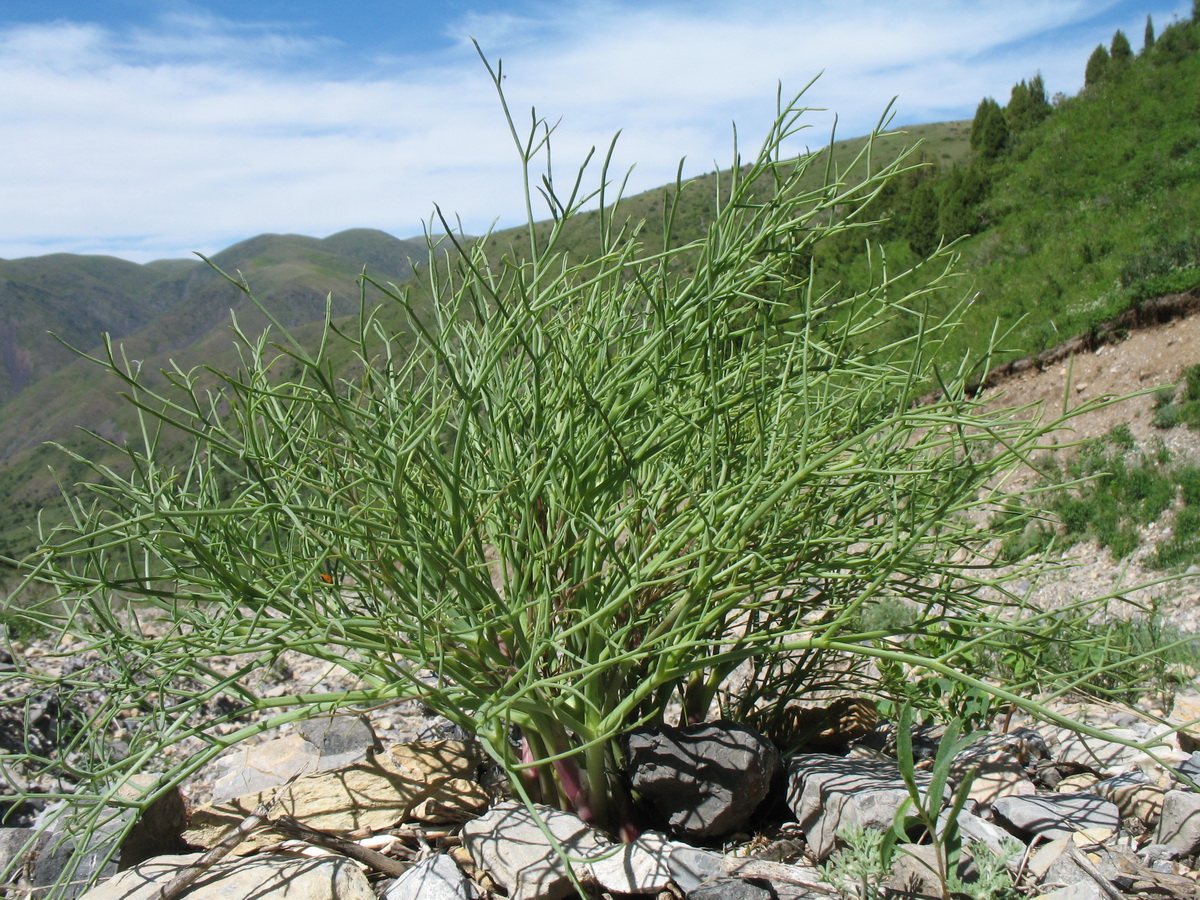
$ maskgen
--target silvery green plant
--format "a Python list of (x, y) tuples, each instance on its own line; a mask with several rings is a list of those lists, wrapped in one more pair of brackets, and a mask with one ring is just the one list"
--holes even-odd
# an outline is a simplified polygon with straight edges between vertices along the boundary
[[(64, 677), (27, 660), (2, 677), (54, 692), (83, 718), (55, 754), (28, 748), (5, 760), (63, 780), (42, 799), (65, 800), (77, 835), (121, 825), (120, 809), (143, 806), (195, 773), (228, 747), (304, 717), (415, 699), (476, 735), (522, 798), (555, 803), (616, 832), (632, 823), (618, 738), (675, 710), (698, 720), (738, 667), (751, 672), (741, 697), (765, 690), (794, 695), (854, 672), (862, 689), (886, 690), (867, 664), (882, 659), (946, 676), (1049, 716), (1033, 701), (913, 649), (909, 636), (955, 624), (976, 643), (1022, 631), (1020, 619), (1005, 619), (1003, 581), (975, 551), (989, 538), (965, 515), (988, 499), (994, 478), (1032, 453), (1056, 422), (985, 410), (967, 395), (976, 364), (939, 358), (954, 319), (923, 315), (928, 294), (953, 289), (946, 255), (922, 264), (937, 273), (914, 294), (883, 264), (869, 292), (817, 291), (810, 266), (814, 247), (865, 222), (871, 199), (907, 162), (875, 160), (872, 140), (844, 173), (823, 152), (788, 159), (782, 150), (802, 129), (800, 99), (783, 104), (760, 149), (748, 162), (735, 153), (703, 236), (680, 241), (672, 229), (682, 182), (668, 201), (660, 241), (650, 245), (624, 213), (605, 158), (595, 190), (585, 189), (586, 166), (563, 188), (549, 166), (551, 129), (535, 116), (527, 133), (518, 129), (501, 94), (529, 198), (528, 251), (517, 257), (453, 234), (402, 287), (361, 278), (362, 315), (352, 322), (328, 321), (316, 341), (301, 341), (277, 324), (261, 335), (232, 326), (242, 359), (236, 371), (173, 368), (166, 388), (156, 388), (109, 343), (96, 361), (121, 382), (142, 423), (120, 469), (93, 464), (93, 483), (22, 567), (50, 596), (8, 614), (82, 643), (84, 663)], [(265, 696), (254, 677), (288, 651), (347, 669), (358, 683), (353, 689)], [(901, 635), (862, 630), (862, 612), (875, 603), (900, 599), (917, 611)], [(564, 250), (566, 229), (592, 228), (595, 251), (582, 259)], [(879, 347), (875, 329), (899, 317), (910, 336)], [(534, 221), (539, 194), (551, 217)], [(164, 755), (190, 740), (194, 753)]]
[[(899, 707), (896, 723), (896, 767), (909, 795), (898, 808), (890, 829), (849, 827), (838, 835), (841, 845), (822, 868), (823, 877), (848, 900), (878, 900), (897, 892), (889, 883), (898, 854), (911, 855), (936, 883), (938, 896), (976, 900), (1002, 900), (1018, 896), (1008, 865), (1025, 848), (1013, 838), (994, 851), (981, 842), (964, 840), (958, 817), (968, 805), (978, 766), (970, 767), (960, 774), (956, 785), (953, 770), (962, 753), (983, 735), (979, 732), (963, 734), (961, 720), (950, 718), (940, 739), (925, 782), (918, 781), (918, 763), (913, 749), (914, 711), (910, 702)], [(912, 850), (914, 836), (931, 850), (932, 863)], [(968, 857), (972, 864), (968, 879), (962, 875)]]

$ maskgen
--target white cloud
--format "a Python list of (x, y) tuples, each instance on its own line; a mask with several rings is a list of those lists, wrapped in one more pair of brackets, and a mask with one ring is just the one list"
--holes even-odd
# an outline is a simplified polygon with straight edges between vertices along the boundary
[[(1095, 37), (1057, 36), (1049, 53), (1044, 35), (1089, 18), (1116, 2), (934, 2), (918, 4), (825, 1), (751, 4), (687, 3), (641, 6), (583, 3), (528, 6), (523, 14), (471, 15), (453, 27), (460, 40), (454, 53), (404, 59), (365, 56), (356, 68), (358, 49), (298, 34), (282, 24), (233, 23), (193, 11), (128, 31), (64, 22), (0, 30), (0, 113), (10, 133), (0, 150), (0, 258), (55, 251), (107, 252), (139, 260), (217, 249), (267, 230), (324, 235), (352, 226), (379, 227), (404, 237), (418, 232), (435, 201), (477, 233), (498, 217), (502, 225), (516, 224), (523, 208), (515, 159), (491, 86), (465, 35), (474, 34), (491, 58), (503, 57), (510, 104), (522, 125), (532, 104), (554, 120), (562, 116), (555, 161), (563, 171), (622, 128), (618, 168), (638, 163), (633, 188), (646, 189), (672, 179), (679, 156), (687, 155), (694, 174), (728, 162), (731, 120), (737, 119), (746, 144), (756, 142), (773, 113), (776, 84), (790, 93), (825, 71), (806, 99), (839, 112), (841, 137), (868, 131), (893, 95), (899, 95), (897, 122), (969, 116), (985, 94), (1005, 101), (1010, 84), (1041, 69), (1051, 90), (1075, 91)], [(825, 115), (807, 140), (823, 144), (831, 119)]]

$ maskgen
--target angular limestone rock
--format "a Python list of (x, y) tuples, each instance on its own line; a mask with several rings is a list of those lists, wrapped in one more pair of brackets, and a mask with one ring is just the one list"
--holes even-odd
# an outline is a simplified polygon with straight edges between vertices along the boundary
[(673, 878), (669, 862), (669, 854), (666, 841), (656, 835), (650, 843), (641, 838), (634, 842), (615, 845), (615, 850), (589, 863), (586, 868), (592, 880), (606, 891), (613, 894), (639, 894), (656, 893), (666, 890)]
[(456, 824), (465, 822), (475, 817), (488, 807), (491, 798), (486, 789), (476, 781), (460, 778), (452, 778), (440, 783), (437, 793), (418, 803), (410, 812), (408, 819), (430, 825)]
[[(671, 862), (672, 852), (686, 848), (651, 832), (630, 843), (616, 843), (595, 831), (577, 816), (538, 804), (532, 812), (519, 802), (507, 801), (496, 805), (483, 816), (465, 824), (460, 836), (474, 863), (507, 890), (510, 900), (557, 900), (575, 892), (566, 864), (542, 830), (544, 826), (570, 858), (575, 877), (612, 894), (653, 894), (666, 889), (676, 876)], [(718, 866), (721, 856), (715, 854)]]
[(1039, 895), (1037, 900), (1107, 900), (1099, 885), (1090, 880), (1081, 880), (1058, 889)]
[[(263, 855), (217, 863), (197, 880), (186, 894), (187, 900), (360, 900), (376, 900), (366, 876), (354, 863), (343, 857), (300, 858), (288, 856)], [(177, 874), (200, 858), (200, 853), (181, 856), (159, 857), (124, 871), (84, 895), (84, 900), (152, 900)]]
[(626, 747), (632, 787), (654, 807), (673, 832), (693, 837), (717, 837), (743, 828), (767, 795), (782, 763), (775, 747), (750, 726), (732, 722), (716, 722), (684, 728), (663, 727), (636, 731), (627, 736)]
[(1091, 792), (1031, 796), (1012, 796), (1000, 798), (993, 806), (993, 813), (999, 822), (1015, 832), (1051, 839), (1071, 836), (1074, 832), (1113, 833), (1118, 830), (1120, 823), (1119, 811), (1115, 805)]
[(1000, 797), (1036, 794), (1037, 790), (1018, 758), (1005, 749), (969, 747), (956, 757), (951, 768), (950, 778), (954, 789), (965, 779), (969, 782), (968, 795), (971, 801), (989, 809)]
[(666, 848), (666, 860), (672, 879), (681, 890), (688, 893), (725, 873), (723, 854), (677, 842), (670, 842)]
[[(787, 802), (807, 838), (809, 850), (818, 861), (826, 860), (836, 848), (838, 832), (852, 826), (885, 830), (891, 827), (896, 813), (909, 794), (897, 765), (891, 761), (840, 757), (821, 754), (804, 754), (790, 760)], [(927, 772), (917, 771), (916, 776), (919, 790), (927, 789), (930, 779)]]
[(1194, 751), (1185, 759), (1178, 764), (1175, 769), (1175, 775), (1185, 777), (1200, 783), (1200, 751)]
[(461, 839), (477, 867), (487, 872), (507, 893), (510, 900), (560, 900), (576, 892), (566, 865), (544, 834), (543, 827), (551, 834), (565, 852), (573, 858), (594, 858), (615, 847), (575, 815), (537, 804), (533, 814), (522, 804), (508, 800), (496, 805), (483, 816), (467, 823), (461, 831)]
[[(935, 848), (931, 845), (900, 844), (893, 859), (890, 876), (887, 881), (889, 888), (899, 896), (930, 898), (944, 898), (945, 894), (937, 876), (938, 862)], [(964, 850), (956, 869), (957, 875), (965, 884), (979, 880), (970, 853)]]
[(1123, 821), (1136, 820), (1146, 827), (1154, 827), (1161, 816), (1166, 789), (1150, 782), (1139, 770), (1100, 781), (1090, 787), (1089, 791), (1115, 804), (1119, 811)]
[(1156, 841), (1178, 851), (1181, 856), (1189, 856), (1200, 852), (1200, 792), (1173, 790), (1165, 794), (1161, 815), (1158, 826)]
[[(1122, 743), (1102, 739), (1062, 729), (1058, 733), (1058, 745), (1054, 754), (1054, 761), (1086, 766), (1104, 775), (1117, 775), (1131, 768), (1142, 754), (1138, 751)], [(1143, 740), (1138, 733), (1126, 728), (1107, 729), (1107, 734), (1123, 741), (1138, 742)]]
[[(419, 805), (433, 803), (438, 810), (455, 809), (464, 817), (487, 806), (483, 791), (464, 792), (461, 782), (473, 778), (479, 763), (477, 748), (464, 742), (441, 741), (394, 745), (362, 762), (325, 772), (304, 776), (281, 790), (269, 814), (273, 818), (285, 813), (314, 828), (336, 834), (360, 830), (379, 831), (405, 820)], [(191, 844), (211, 848), (230, 827), (240, 822), (261, 803), (269, 800), (274, 791), (263, 791), (193, 810), (185, 837)], [(244, 841), (237, 852), (246, 853), (274, 840), (273, 835), (260, 833)]]
[(239, 745), (229, 749), (211, 764), (212, 770), (222, 773), (213, 780), (212, 804), (277, 787), (296, 776), (335, 769), (363, 762), (371, 752), (382, 749), (367, 720), (360, 716), (323, 716), (300, 723), (295, 733), (253, 745)]
[(780, 896), (770, 883), (760, 880), (722, 879), (705, 885), (687, 893), (687, 900), (776, 900)]
[(449, 855), (437, 854), (419, 862), (398, 878), (388, 888), (382, 900), (480, 900), (482, 895), (479, 889), (463, 872)]
[[(40, 833), (30, 856), (30, 881), (35, 888), (56, 884), (70, 866), (72, 880), (84, 883), (111, 875), (118, 870), (155, 856), (181, 852), (187, 848), (180, 836), (186, 824), (184, 800), (177, 789), (167, 792), (140, 814), (131, 808), (117, 809), (85, 836), (68, 820), (69, 810), (64, 807), (50, 808), (44, 812), (46, 829)], [(125, 799), (136, 800), (145, 789), (154, 787), (155, 779), (151, 776), (135, 776), (118, 791)], [(65, 889), (64, 898), (77, 897), (82, 893), (82, 887), (72, 886)], [(86, 852), (72, 862), (82, 840), (86, 840)], [(120, 836), (132, 818), (133, 825), (121, 841)]]
[(23, 827), (0, 827), (0, 871), (7, 867), (12, 861), (26, 852), (35, 833), (35, 829)]
[(1193, 692), (1177, 694), (1168, 720), (1175, 726), (1185, 726), (1179, 733), (1179, 746), (1185, 752), (1190, 753), (1200, 750), (1200, 697)]
[(343, 754), (376, 752), (384, 750), (368, 720), (360, 715), (317, 716), (303, 721), (297, 727), (297, 732), (325, 757), (335, 757)]

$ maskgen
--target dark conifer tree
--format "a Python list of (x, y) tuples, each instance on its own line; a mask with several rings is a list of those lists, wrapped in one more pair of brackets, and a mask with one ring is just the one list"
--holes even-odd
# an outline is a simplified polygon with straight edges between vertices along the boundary
[(1009, 103), (1005, 109), (1005, 118), (1010, 132), (1017, 132), (1025, 130), (1029, 125), (1030, 103), (1030, 96), (1028, 86), (1024, 80), (1012, 87)]
[(1111, 43), (1110, 56), (1113, 69), (1126, 67), (1131, 61), (1133, 57), (1131, 46), (1127, 38), (1121, 30), (1116, 30)]
[(994, 159), (1006, 149), (1009, 139), (1009, 130), (1004, 111), (993, 98), (986, 98), (979, 104), (969, 138), (971, 147), (985, 159)]
[(1030, 82), (1029, 87), (1031, 102), (1035, 108), (1043, 111), (1041, 118), (1049, 115), (1051, 111), (1051, 105), (1047, 97), (1044, 80), (1039, 71)]
[(1149, 14), (1147, 17), (1144, 35), (1144, 41), (1142, 51), (1143, 54), (1147, 53), (1153, 46), (1155, 41), (1155, 35), (1152, 18)]
[(941, 197), (938, 206), (939, 233), (949, 240), (965, 235), (978, 233), (981, 229), (979, 208), (986, 195), (988, 180), (982, 169), (977, 165), (957, 166), (948, 173), (941, 186)]
[(1028, 84), (1023, 80), (1013, 87), (1009, 103), (1005, 111), (1005, 119), (1010, 132), (1015, 133), (1024, 131), (1038, 124), (1050, 114), (1051, 107), (1046, 97), (1044, 82), (1039, 72)]
[(938, 201), (930, 179), (924, 179), (916, 187), (913, 193), (905, 234), (909, 245), (915, 254), (922, 257), (927, 256), (937, 248), (939, 241), (939, 216)]
[(1156, 39), (1153, 50), (1155, 56), (1162, 62), (1179, 61), (1197, 51), (1197, 29), (1189, 22), (1177, 22), (1167, 27)]
[(1110, 60), (1108, 50), (1102, 45), (1098, 45), (1089, 58), (1085, 71), (1085, 88), (1098, 83), (1106, 76)]

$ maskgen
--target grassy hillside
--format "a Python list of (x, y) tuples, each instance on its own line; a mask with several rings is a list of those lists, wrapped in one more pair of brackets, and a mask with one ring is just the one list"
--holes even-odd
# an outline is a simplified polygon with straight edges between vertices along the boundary
[[(728, 195), (729, 169), (688, 180), (678, 191), (676, 185), (667, 185), (622, 199), (617, 207), (606, 211), (616, 227), (638, 228), (648, 252), (654, 252), (662, 247), (665, 216), (672, 215), (674, 243), (687, 243), (703, 235), (714, 214), (716, 203)], [(951, 165), (969, 156), (969, 121), (914, 125), (876, 137), (871, 153), (877, 165), (913, 151), (910, 163)], [(822, 184), (828, 166), (834, 177), (850, 181), (865, 175), (866, 136), (834, 141), (822, 147), (821, 136), (813, 133), (813, 152), (817, 156), (804, 186), (813, 190)], [(567, 224), (564, 244), (568, 252), (581, 259), (595, 254), (599, 212), (577, 216)], [(511, 260), (527, 259), (530, 246), (528, 228), (512, 228), (488, 236), (490, 255), (498, 261), (505, 257)], [(549, 220), (538, 225), (537, 233), (543, 236), (554, 225)]]
[[(1074, 98), (1059, 98), (1042, 121), (1011, 132), (1000, 150), (990, 157), (978, 147), (954, 163), (929, 153), (930, 168), (904, 181), (880, 202), (879, 213), (890, 220), (868, 233), (895, 268), (907, 266), (920, 256), (913, 247), (914, 202), (923, 189), (937, 202), (937, 238), (959, 240), (963, 291), (977, 295), (956, 349), (979, 347), (997, 327), (1006, 335), (1002, 357), (1032, 353), (1088, 330), (1152, 296), (1200, 287), (1200, 244), (1194, 225), (1200, 215), (1200, 137), (1194, 122), (1200, 103), (1200, 40), (1195, 23), (1182, 22), (1169, 27), (1149, 50), (1111, 69)], [(859, 286), (871, 278), (863, 247), (827, 246), (818, 256), (823, 280)], [(966, 178), (978, 179), (977, 191), (965, 212), (953, 204)]]

